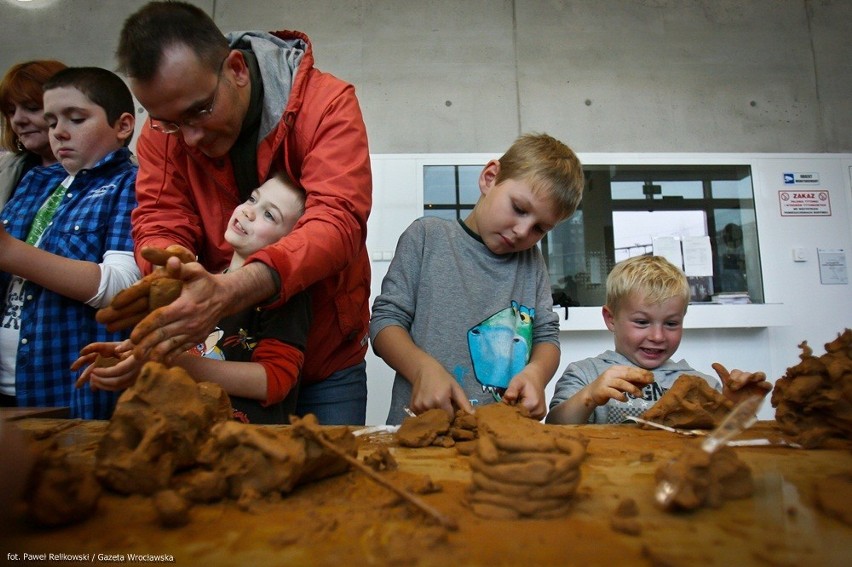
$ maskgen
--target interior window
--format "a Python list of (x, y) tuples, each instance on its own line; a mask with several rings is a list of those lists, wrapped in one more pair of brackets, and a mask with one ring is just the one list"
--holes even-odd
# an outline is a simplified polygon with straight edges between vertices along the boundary
[[(571, 218), (554, 228), (540, 243), (549, 268), (555, 304), (566, 306), (601, 306), (605, 301), (605, 283), (607, 275), (616, 262), (636, 255), (649, 254), (664, 255), (684, 269), (690, 281), (694, 302), (764, 302), (750, 166), (741, 165), (585, 165), (586, 186), (581, 207)], [(465, 218), (479, 197), (478, 178), (482, 165), (424, 166), (424, 214), (446, 218)]]
[(465, 218), (476, 202), (479, 195), (478, 177), (483, 166), (451, 165), (441, 165), (435, 166), (429, 165), (424, 167), (424, 216), (434, 216), (450, 219), (460, 219)]

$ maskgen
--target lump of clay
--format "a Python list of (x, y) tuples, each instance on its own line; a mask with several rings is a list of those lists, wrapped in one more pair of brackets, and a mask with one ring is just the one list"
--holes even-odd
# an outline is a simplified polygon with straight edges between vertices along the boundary
[(431, 445), (440, 437), (448, 433), (450, 428), (451, 418), (445, 411), (436, 408), (426, 411), (415, 417), (409, 417), (404, 420), (397, 432), (397, 438), (400, 445), (406, 447), (423, 447)]
[(677, 428), (713, 429), (721, 422), (733, 406), (733, 402), (724, 397), (721, 393), (712, 388), (702, 377), (685, 374), (679, 377), (671, 388), (650, 408), (641, 417), (646, 420)]
[(455, 441), (459, 442), (475, 440), (477, 437), (477, 425), (476, 416), (463, 410), (458, 410), (451, 425), (449, 434)]
[(638, 518), (639, 512), (638, 506), (633, 498), (627, 498), (622, 500), (610, 518), (610, 526), (614, 531), (634, 536), (640, 535), (642, 531), (642, 525)]
[(190, 505), (185, 499), (176, 492), (172, 490), (163, 490), (155, 494), (153, 498), (153, 502), (160, 524), (164, 527), (179, 527), (189, 523), (189, 513)]
[(459, 443), (469, 442), (477, 438), (476, 416), (459, 409), (451, 420), (448, 414), (440, 409), (431, 409), (415, 417), (409, 417), (405, 419), (397, 432), (397, 440), (401, 446), (410, 447), (423, 447), (430, 446), (452, 447)]
[(117, 492), (127, 494), (152, 494), (167, 487), (174, 472), (194, 466), (198, 449), (207, 436), (213, 424), (229, 420), (232, 414), (226, 393), (219, 386), (209, 383), (197, 384), (182, 368), (168, 368), (156, 362), (147, 362), (143, 368), (135, 384), (121, 395), (107, 429), (97, 448), (96, 457), (98, 479), (107, 487)]
[(837, 339), (825, 345), (826, 353), (816, 358), (805, 340), (799, 346), (802, 350), (800, 363), (787, 369), (786, 374), (777, 381), (771, 397), (771, 405), (776, 408), (776, 421), (783, 432), (793, 437), (805, 447), (814, 448), (836, 440), (848, 441), (852, 436), (852, 330), (846, 329)]
[[(150, 361), (144, 367), (135, 384), (122, 394), (106, 431), (96, 449), (96, 472), (90, 468), (86, 469), (55, 448), (42, 454), (31, 478), (28, 499), (30, 514), (42, 525), (55, 526), (83, 519), (93, 511), (102, 486), (120, 493), (150, 495), (161, 525), (168, 527), (181, 526), (190, 521), (189, 510), (193, 502), (213, 502), (228, 497), (238, 499), (241, 507), (249, 508), (253, 501), (265, 496), (290, 492), (296, 485), (347, 472), (349, 464), (338, 452), (354, 457), (357, 453), (356, 439), (347, 427), (322, 428), (321, 435), (339, 451), (333, 451), (294, 428), (275, 429), (231, 421), (232, 409), (227, 395), (217, 384), (196, 383), (180, 368), (168, 368)], [(315, 416), (307, 415), (302, 421), (308, 426), (320, 429)]]
[(662, 464), (655, 472), (655, 479), (658, 484), (666, 480), (674, 487), (675, 493), (670, 505), (671, 509), (691, 510), (703, 506), (719, 508), (725, 500), (750, 497), (754, 491), (754, 486), (750, 468), (738, 458), (735, 451), (729, 447), (723, 447), (710, 454), (700, 448), (700, 443), (689, 444), (682, 454), (675, 459)]
[(36, 524), (47, 527), (56, 527), (85, 520), (94, 512), (101, 494), (101, 488), (98, 483), (93, 469), (74, 457), (68, 448), (59, 448), (53, 440), (41, 447), (29, 478), (25, 497), (28, 515)]
[(392, 470), (398, 469), (398, 463), (387, 447), (381, 447), (363, 458), (363, 463), (375, 471)]
[(567, 514), (572, 504), (572, 498), (580, 482), (580, 464), (585, 457), (585, 441), (570, 435), (566, 429), (546, 426), (528, 417), (522, 407), (498, 403), (479, 408), (476, 413), (479, 437), (476, 450), (471, 456), (472, 481), (466, 497), (472, 509), (479, 516), (498, 519), (551, 518)]
[(174, 475), (171, 480), (171, 485), (174, 486), (179, 495), (189, 501), (197, 503), (209, 503), (219, 501), (227, 497), (228, 491), (228, 486), (224, 475), (217, 471), (198, 468), (193, 468)]
[(154, 280), (151, 282), (149, 294), (149, 310), (151, 311), (170, 304), (179, 297), (182, 290), (182, 281), (177, 279), (165, 277)]
[(106, 325), (111, 330), (132, 328), (154, 310), (169, 304), (179, 297), (182, 289), (182, 280), (170, 278), (164, 269), (156, 269), (133, 285), (123, 290), (114, 296), (109, 306), (98, 310), (95, 317), (98, 322)]
[[(231, 420), (215, 424), (198, 457), (198, 463), (222, 476), (226, 482), (228, 495), (237, 500), (252, 494), (254, 499), (273, 493), (289, 493), (299, 484), (345, 473), (350, 466), (347, 462), (311, 439), (298, 434), (294, 428), (281, 429), (261, 427)], [(322, 433), (329, 441), (351, 456), (357, 455), (357, 440), (346, 427), (323, 428)], [(309, 415), (305, 419), (316, 418)]]

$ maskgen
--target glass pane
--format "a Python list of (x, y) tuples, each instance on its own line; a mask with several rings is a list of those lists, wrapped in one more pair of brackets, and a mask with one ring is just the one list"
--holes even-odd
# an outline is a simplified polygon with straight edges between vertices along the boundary
[(612, 199), (623, 199), (627, 200), (644, 199), (646, 198), (643, 192), (643, 187), (644, 183), (640, 181), (628, 181), (624, 182), (614, 181), (611, 184)]
[(617, 262), (630, 257), (653, 252), (653, 239), (657, 237), (670, 237), (681, 238), (689, 236), (706, 236), (708, 232), (705, 211), (693, 210), (683, 210), (679, 211), (616, 211), (612, 212), (615, 261)]
[(431, 204), (456, 204), (456, 193), (455, 166), (424, 166), (424, 201), (426, 205)]
[(711, 183), (711, 190), (713, 198), (725, 198), (748, 199), (752, 199), (752, 188), (750, 176), (743, 179), (737, 180), (713, 180)]
[(459, 191), (461, 204), (475, 204), (480, 196), (479, 181), (479, 177), (483, 167), (481, 166), (458, 166)]
[(714, 259), (716, 274), (716, 287), (719, 293), (747, 292), (751, 303), (763, 303), (762, 279), (758, 249), (757, 227), (753, 208), (742, 209), (716, 209), (714, 212), (717, 230), (715, 234), (716, 254)]
[(596, 284), (590, 286), (586, 258), (584, 234), (584, 216), (582, 210), (578, 210), (572, 217), (556, 226), (548, 235), (541, 249), (547, 251), (546, 256), (553, 292), (554, 302), (559, 305), (568, 306), (587, 305), (589, 301), (596, 301), (600, 286)]

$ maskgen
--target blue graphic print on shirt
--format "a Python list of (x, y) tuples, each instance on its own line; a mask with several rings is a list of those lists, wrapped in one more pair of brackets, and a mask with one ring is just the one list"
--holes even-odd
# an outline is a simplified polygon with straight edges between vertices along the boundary
[(517, 301), (512, 301), (511, 306), (494, 314), (468, 330), (467, 335), (470, 354), (475, 377), (485, 391), (491, 392), (498, 400), (513, 377), (522, 370), (529, 360), (532, 344), (532, 334), (535, 309), (520, 305)]

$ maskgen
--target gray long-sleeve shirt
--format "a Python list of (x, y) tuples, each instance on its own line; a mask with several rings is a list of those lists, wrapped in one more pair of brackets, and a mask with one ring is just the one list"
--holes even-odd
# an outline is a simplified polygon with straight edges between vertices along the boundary
[[(372, 341), (388, 325), (397, 325), (409, 332), (415, 344), (440, 362), (461, 385), (474, 405), (493, 402), (508, 382), (527, 362), (533, 345), (546, 342), (558, 347), (559, 317), (553, 312), (550, 281), (544, 260), (537, 247), (521, 252), (503, 255), (494, 254), (459, 222), (427, 217), (413, 222), (400, 237), (394, 258), (382, 283), (382, 289), (373, 306), (370, 333)], [(406, 415), (403, 408), (410, 403), (412, 388), (406, 379), (396, 374), (387, 424), (400, 424)]]
[[(606, 404), (596, 407), (588, 419), (589, 423), (608, 424), (624, 423), (627, 416), (639, 416), (654, 404), (674, 383), (681, 374), (690, 374), (704, 378), (716, 391), (722, 391), (722, 385), (719, 379), (697, 371), (684, 360), (676, 362), (670, 359), (653, 371), (655, 382), (644, 387), (642, 398), (636, 398), (628, 394), (626, 403), (611, 398)], [(584, 359), (570, 364), (556, 383), (555, 392), (550, 404), (551, 410), (560, 403), (570, 398), (595, 380), (607, 369), (614, 365), (637, 366), (618, 352), (609, 350), (595, 357)]]

